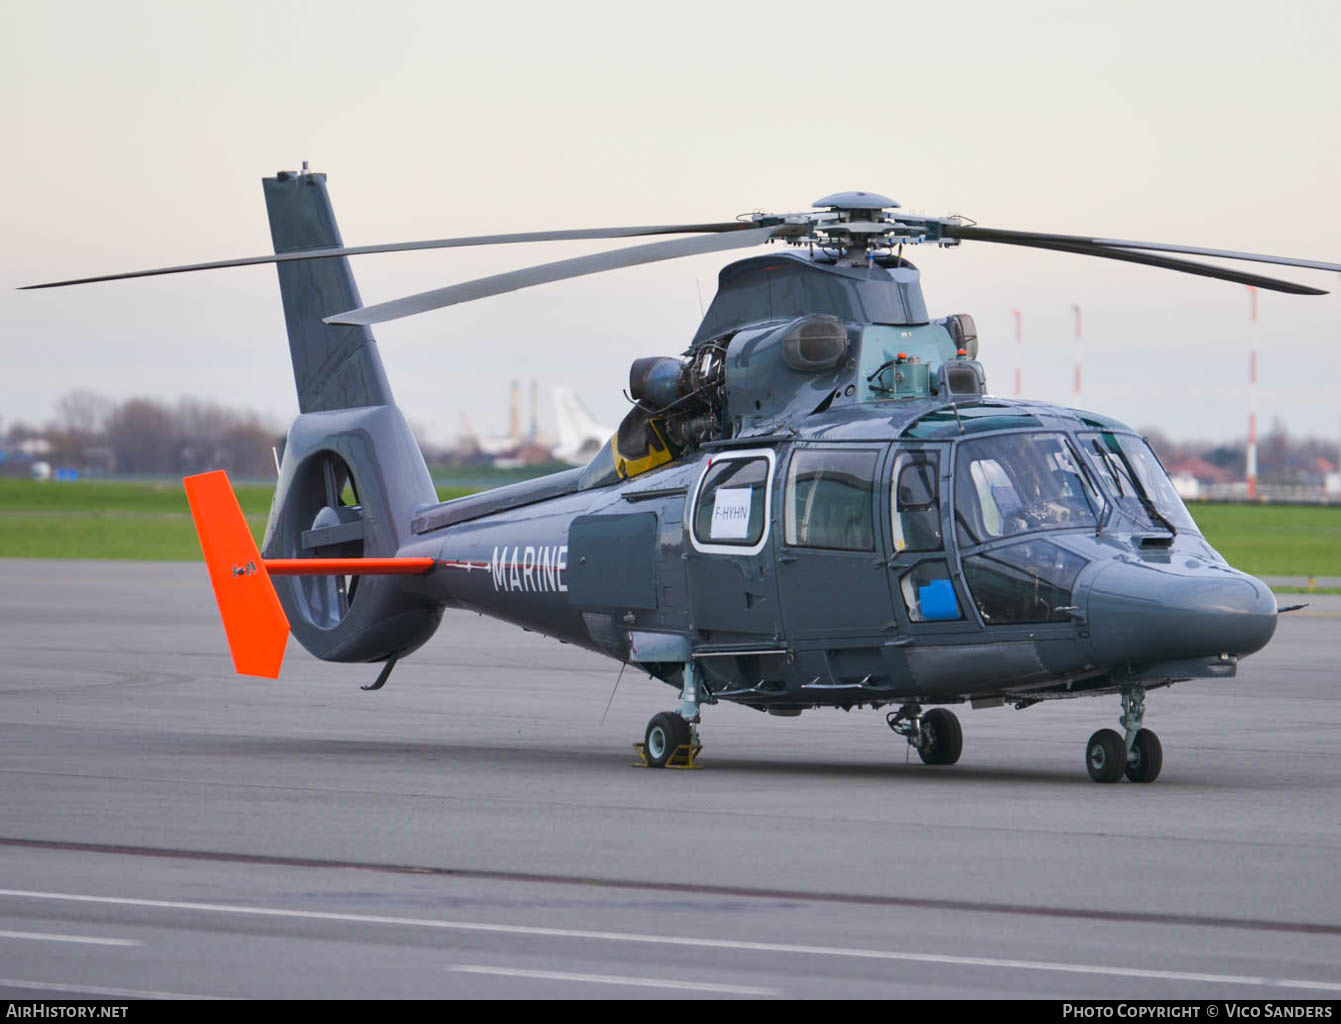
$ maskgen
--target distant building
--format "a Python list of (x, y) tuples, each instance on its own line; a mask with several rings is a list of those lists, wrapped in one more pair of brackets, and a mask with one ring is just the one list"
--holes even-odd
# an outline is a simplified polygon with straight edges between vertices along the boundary
[(1171, 462), (1167, 467), (1170, 476), (1176, 479), (1181, 476), (1190, 478), (1201, 484), (1223, 484), (1234, 480), (1233, 474), (1221, 467), (1194, 455)]

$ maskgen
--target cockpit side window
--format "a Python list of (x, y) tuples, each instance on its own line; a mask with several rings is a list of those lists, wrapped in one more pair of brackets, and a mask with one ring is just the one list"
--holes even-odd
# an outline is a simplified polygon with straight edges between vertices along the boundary
[(939, 455), (934, 452), (900, 452), (896, 457), (892, 479), (893, 492), (891, 506), (893, 510), (892, 527), (895, 551), (938, 551), (943, 547), (938, 489), (939, 477)]
[(786, 543), (796, 546), (842, 550), (873, 551), (875, 547), (874, 482), (878, 452), (873, 450), (801, 449), (793, 454), (788, 471), (785, 496), (784, 529)]
[(972, 545), (1003, 537), (1046, 529), (1095, 525), (1097, 498), (1072, 456), (1072, 450), (1061, 434), (1004, 434), (961, 443), (957, 456), (955, 514), (961, 544)]

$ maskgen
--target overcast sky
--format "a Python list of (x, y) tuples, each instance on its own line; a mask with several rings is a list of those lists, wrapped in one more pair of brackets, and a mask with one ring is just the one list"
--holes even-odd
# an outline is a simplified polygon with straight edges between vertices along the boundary
[[(0, 238), (0, 420), (46, 420), (61, 393), (83, 387), (119, 397), (196, 395), (286, 418), (296, 411), (274, 268), (258, 267), (29, 294), (12, 288), (44, 280), (268, 252), (269, 238), (259, 178), (304, 161), (327, 174), (346, 244), (550, 228), (722, 219), (753, 209), (795, 210), (834, 190), (873, 189), (923, 213), (963, 213), (988, 226), (1156, 240), (1341, 261), (1341, 6), (1334, 2), (914, 3), (905, 2), (431, 3), (302, 2), (7, 4), (0, 58)], [(1341, 436), (1341, 298), (1262, 294), (1255, 326), (1243, 286), (1075, 256), (969, 243), (956, 250), (914, 251), (931, 314), (973, 313), (992, 390), (1010, 395), (1017, 365), (1029, 396), (1070, 404), (1073, 362), (1084, 360), (1083, 406), (1177, 436), (1234, 437), (1246, 429), (1248, 349), (1261, 351), (1259, 415), (1298, 432)], [(439, 442), (460, 432), (462, 412), (485, 434), (505, 431), (509, 380), (571, 385), (602, 422), (617, 423), (630, 360), (684, 349), (728, 255), (629, 269), (479, 301), (376, 328), (393, 387), (409, 418)], [(552, 244), (360, 257), (353, 264), (366, 303), (603, 246)], [(1341, 274), (1282, 270), (1280, 276), (1341, 291)], [(1072, 303), (1084, 308), (1084, 338), (1072, 340)], [(1014, 308), (1023, 312), (1024, 341), (1014, 341)]]

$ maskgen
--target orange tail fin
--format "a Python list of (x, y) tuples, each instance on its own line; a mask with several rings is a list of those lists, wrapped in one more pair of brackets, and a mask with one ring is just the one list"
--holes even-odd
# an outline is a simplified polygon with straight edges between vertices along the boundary
[(277, 679), (290, 630), (290, 626), (224, 470), (184, 478), (184, 485), (237, 673)]

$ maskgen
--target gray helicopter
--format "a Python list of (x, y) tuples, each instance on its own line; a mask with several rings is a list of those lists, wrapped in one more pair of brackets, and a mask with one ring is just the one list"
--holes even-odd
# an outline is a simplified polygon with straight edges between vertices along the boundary
[[(322, 175), (301, 171), (263, 179), (275, 255), (60, 282), (40, 287), (276, 262), (301, 413), (289, 429), (263, 545), (258, 552), (221, 472), (187, 479), (187, 488), (238, 671), (276, 676), (289, 631), (321, 660), (383, 663), (372, 690), (435, 632), (447, 607), (481, 612), (633, 665), (680, 692), (676, 708), (653, 716), (638, 749), (651, 767), (693, 765), (703, 708), (725, 700), (783, 717), (820, 707), (887, 708), (886, 721), (929, 765), (953, 765), (962, 753), (962, 727), (947, 705), (1028, 707), (1043, 700), (1118, 694), (1123, 731), (1099, 729), (1085, 745), (1085, 767), (1096, 782), (1152, 782), (1162, 770), (1162, 745), (1144, 723), (1146, 693), (1185, 679), (1234, 677), (1238, 661), (1271, 640), (1279, 609), (1266, 584), (1231, 567), (1204, 539), (1149, 445), (1130, 428), (1101, 414), (989, 394), (971, 315), (930, 317), (905, 246), (985, 241), (1123, 260), (1297, 294), (1324, 294), (1318, 289), (1180, 258), (1187, 253), (1341, 272), (1338, 264), (1183, 246), (982, 228), (959, 217), (906, 216), (890, 198), (860, 191), (827, 195), (808, 211), (712, 223), (525, 233), (345, 248)], [(727, 265), (700, 327), (682, 356), (636, 359), (630, 371), (631, 412), (588, 466), (440, 503), (419, 449), (393, 397), (369, 326), (398, 317), (587, 273), (769, 242), (777, 249)], [(367, 253), (503, 243), (661, 235), (689, 235), (515, 271), (363, 308), (346, 257)]]

